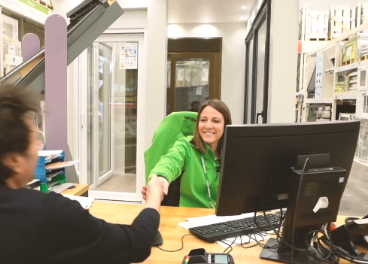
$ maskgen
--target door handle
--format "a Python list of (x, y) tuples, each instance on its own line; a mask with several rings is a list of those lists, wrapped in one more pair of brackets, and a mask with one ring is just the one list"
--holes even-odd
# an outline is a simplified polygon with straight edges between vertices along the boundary
[(261, 113), (257, 113), (256, 118), (256, 124), (258, 124), (259, 115), (260, 116), (264, 117), (263, 116), (263, 110)]

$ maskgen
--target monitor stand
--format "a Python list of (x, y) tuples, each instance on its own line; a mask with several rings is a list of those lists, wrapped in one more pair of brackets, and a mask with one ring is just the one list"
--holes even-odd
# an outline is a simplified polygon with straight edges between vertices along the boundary
[[(304, 201), (300, 200), (298, 205), (296, 201), (299, 194), (297, 192), (300, 179), (305, 182), (305, 178), (301, 178), (295, 181), (291, 181), (290, 186), (291, 190), (289, 193), (289, 202), (285, 218), (283, 230), (281, 237), (282, 239), (280, 242), (274, 238), (269, 239), (261, 253), (260, 258), (286, 263), (299, 264), (306, 264), (304, 263), (313, 264), (324, 264), (327, 262), (319, 260), (325, 257), (321, 255), (316, 251), (311, 252), (317, 255), (314, 258), (307, 254), (307, 243), (310, 244), (313, 235), (310, 231), (319, 230), (323, 224), (303, 226), (293, 228), (294, 216), (298, 217), (295, 213), (297, 207), (302, 206)], [(329, 154), (323, 154), (321, 155), (312, 155), (298, 156), (295, 168), (300, 170), (304, 168), (307, 172), (307, 167), (318, 168), (328, 167), (329, 163)], [(293, 251), (289, 245), (295, 246)], [(307, 157), (309, 160), (309, 165), (306, 161)], [(311, 251), (314, 249), (308, 249)], [(295, 177), (291, 179), (296, 179)]]
[[(292, 259), (292, 252), (291, 248), (286, 245), (283, 245), (289, 249), (286, 251), (283, 250), (282, 246), (280, 247), (282, 241), (279, 245), (279, 243), (276, 239), (272, 238), (270, 238), (267, 242), (263, 250), (261, 251), (260, 258), (265, 259), (286, 263), (301, 264), (306, 264), (304, 263), (313, 264), (324, 264), (327, 262), (325, 261), (319, 261), (311, 257), (305, 252), (301, 252), (294, 249), (293, 253), (294, 257)], [(268, 247), (274, 247), (274, 249), (268, 249)], [(323, 256), (319, 256), (319, 258), (323, 258)], [(295, 243), (295, 247), (296, 245), (298, 243)]]

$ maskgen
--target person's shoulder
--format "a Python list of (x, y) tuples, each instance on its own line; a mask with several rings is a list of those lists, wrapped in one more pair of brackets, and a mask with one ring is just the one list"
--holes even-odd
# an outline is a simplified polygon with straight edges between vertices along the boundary
[(26, 203), (29, 203), (34, 204), (36, 201), (36, 205), (39, 202), (44, 200), (47, 199), (48, 195), (47, 193), (44, 193), (40, 191), (30, 189), (22, 188), (21, 188), (15, 191), (14, 194), (15, 194), (14, 196), (19, 199)]
[(190, 146), (188, 145), (192, 145), (191, 142), (193, 138), (193, 136), (185, 136), (187, 137), (182, 137), (176, 140), (176, 144), (184, 144)]

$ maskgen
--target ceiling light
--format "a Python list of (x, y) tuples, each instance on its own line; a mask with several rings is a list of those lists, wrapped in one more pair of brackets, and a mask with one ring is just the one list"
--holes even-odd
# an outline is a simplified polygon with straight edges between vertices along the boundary
[(173, 20), (169, 23), (175, 23), (175, 21)]
[(205, 22), (204, 20), (204, 23), (208, 23), (207, 19)]
[(244, 17), (240, 17), (239, 20), (244, 20)]
[(242, 6), (241, 9), (246, 9), (246, 6)]

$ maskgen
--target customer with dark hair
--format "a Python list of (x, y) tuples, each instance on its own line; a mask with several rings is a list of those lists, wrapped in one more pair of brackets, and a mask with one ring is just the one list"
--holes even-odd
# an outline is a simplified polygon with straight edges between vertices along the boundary
[[(194, 207), (215, 208), (217, 198), (219, 183), (219, 169), (223, 146), (225, 126), (232, 124), (230, 112), (225, 103), (217, 99), (213, 99), (203, 102), (199, 110), (196, 128), (194, 136), (178, 139), (168, 153), (161, 158), (150, 173), (154, 177), (157, 175), (164, 184), (165, 193), (167, 193), (169, 184), (181, 176), (180, 197), (179, 206), (186, 207)], [(144, 199), (146, 196), (146, 187), (143, 187), (142, 192)]]
[(191, 104), (191, 109), (188, 111), (194, 112), (198, 112), (200, 104), (200, 102), (198, 101), (193, 101)]
[(26, 189), (27, 183), (33, 179), (35, 167), (38, 159), (38, 151), (42, 146), (39, 141), (34, 119), (39, 110), (39, 103), (33, 94), (21, 90), (0, 88), (0, 263), (25, 263), (30, 264), (37, 263), (122, 263), (141, 262), (149, 256), (154, 239), (157, 233), (160, 219), (159, 212), (160, 204), (163, 198), (163, 184), (154, 176), (147, 187), (147, 200), (146, 207), (130, 225), (111, 224), (94, 217), (78, 203), (55, 193), (48, 194), (37, 191)]

